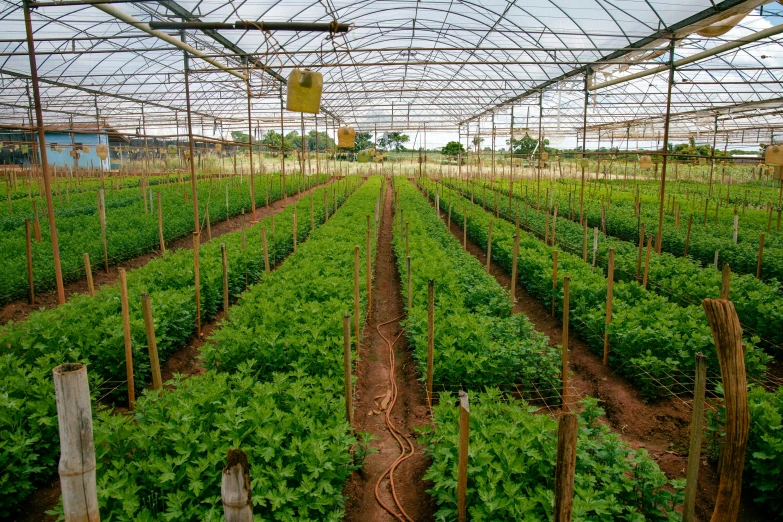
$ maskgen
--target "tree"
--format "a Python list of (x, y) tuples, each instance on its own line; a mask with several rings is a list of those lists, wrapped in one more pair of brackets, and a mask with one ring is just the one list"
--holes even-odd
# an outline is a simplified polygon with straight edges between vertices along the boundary
[(243, 143), (248, 143), (248, 134), (241, 131), (232, 131), (231, 133), (233, 141)]
[(406, 150), (405, 146), (402, 144), (409, 142), (410, 139), (408, 135), (397, 132), (389, 132), (383, 134), (378, 140), (378, 146), (386, 150), (392, 150), (399, 152)]
[[(506, 140), (506, 144), (509, 145), (514, 155), (531, 155), (536, 149), (539, 141), (526, 134), (522, 139), (516, 139)], [(544, 148), (549, 144), (549, 140), (544, 138), (543, 142)]]
[(465, 150), (462, 144), (458, 142), (454, 141), (449, 141), (446, 146), (442, 147), (440, 152), (444, 155), (452, 158), (456, 158), (460, 154), (465, 154)]
[[(334, 146), (334, 140), (325, 132), (317, 132), (318, 141), (318, 150), (320, 151), (331, 150)], [(316, 151), (316, 130), (311, 130), (308, 134), (306, 147), (312, 151)]]
[(261, 143), (267, 147), (272, 148), (279, 149), (281, 144), (281, 135), (270, 128), (263, 137)]

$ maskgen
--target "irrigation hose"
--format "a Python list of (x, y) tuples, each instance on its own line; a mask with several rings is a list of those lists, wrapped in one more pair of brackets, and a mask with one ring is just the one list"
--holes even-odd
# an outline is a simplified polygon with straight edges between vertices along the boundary
[[(398, 393), (395, 377), (395, 367), (394, 346), (402, 335), (402, 331), (392, 340), (383, 335), (380, 327), (396, 322), (406, 316), (402, 315), (391, 320), (378, 324), (376, 330), (386, 343), (389, 351), (389, 379), (391, 387), (391, 398), (385, 413), (385, 422), (388, 429), (399, 445), (401, 453), (388, 469), (383, 473), (376, 483), (375, 488), (375, 496), (378, 503), (391, 515), (401, 522), (414, 522), (412, 518), (407, 514), (397, 496), (394, 481), (394, 472), (397, 467), (415, 453), (414, 447), (409, 438), (396, 428), (391, 418), (391, 413), (396, 402)], [(394, 502), (401, 515), (385, 504), (380, 498), (379, 489), (382, 481), (388, 476)]]

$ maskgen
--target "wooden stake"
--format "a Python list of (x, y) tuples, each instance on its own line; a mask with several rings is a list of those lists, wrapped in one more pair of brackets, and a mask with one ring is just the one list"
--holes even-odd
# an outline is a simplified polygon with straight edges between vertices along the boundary
[(368, 303), (368, 318), (372, 317), (372, 273), (371, 264), (372, 260), (371, 245), (371, 230), (369, 227), (370, 216), (368, 214), (368, 227), (366, 231), (366, 253), (365, 257), (366, 283), (366, 287)]
[(460, 390), (459, 395), (460, 404), (459, 427), (458, 471), (457, 486), (457, 494), (458, 522), (466, 522), (467, 518), (466, 498), (467, 486), (468, 457), (469, 443), (469, 424), (470, 420), (469, 397), (464, 391)]
[(261, 232), (262, 230), (262, 239), (263, 251), (264, 259), (265, 273), (270, 274), (270, 266), (268, 253), (267, 236), (266, 231), (266, 227), (262, 227)]
[(100, 521), (97, 491), (90, 391), (88, 382), (86, 366), (78, 363), (68, 363), (53, 368), (53, 376), (58, 420), (60, 447), (59, 472), (64, 514), (66, 521)]
[(643, 253), (644, 241), (646, 224), (642, 222), (640, 229), (640, 235), (639, 239), (637, 261), (636, 277), (637, 283), (640, 279), (641, 275), (641, 265)]
[[(344, 347), (344, 382), (345, 390), (346, 412), (346, 419), (350, 426), (353, 420), (352, 395), (352, 374), (351, 349), (350, 314), (344, 314), (343, 319)], [(358, 330), (356, 335), (358, 339)]]
[(227, 313), (229, 306), (229, 296), (228, 273), (228, 266), (226, 246), (224, 243), (221, 243), (220, 248), (221, 248), (222, 268), (223, 296), (223, 310)]
[(764, 246), (764, 242), (765, 234), (761, 232), (760, 236), (760, 240), (758, 256), (756, 276), (757, 280), (761, 278), (762, 270), (762, 263)]
[(229, 449), (227, 455), (226, 466), (222, 471), (221, 496), (226, 522), (253, 522), (253, 517), (251, 499), (251, 485), (247, 455), (243, 451), (236, 449)]
[(706, 357), (701, 353), (696, 353), (695, 357), (696, 365), (693, 406), (690, 436), (690, 442), (687, 466), (686, 483), (683, 508), (683, 522), (694, 522), (698, 474), (701, 454), (703, 422), (704, 418), (704, 406), (706, 386)]
[(124, 268), (118, 269), (120, 283), (121, 303), (124, 341), (126, 361), (126, 374), (128, 390), (128, 394), (129, 410), (133, 410), (135, 405), (135, 388), (133, 368), (133, 363), (132, 344), (130, 328), (130, 320), (128, 300), (126, 272)]
[(554, 513), (553, 522), (570, 522), (572, 518), (572, 510), (576, 456), (578, 425), (576, 416), (571, 413), (561, 412), (558, 419), (555, 490)]
[(407, 313), (411, 313), (412, 307), (412, 285), (411, 260), (410, 256), (406, 256), (407, 274)]
[(162, 209), (161, 198), (161, 193), (157, 191), (157, 204), (158, 222), (159, 242), (161, 253), (165, 255), (165, 243), (163, 231)]
[(194, 246), (193, 250), (194, 256), (194, 292), (196, 308), (197, 339), (201, 337), (201, 307), (200, 284), (200, 258), (199, 254), (200, 246), (200, 235), (197, 229), (193, 234), (193, 242)]
[(297, 248), (298, 231), (297, 216), (296, 209), (293, 213), (292, 228), (293, 248), (293, 252), (296, 252)]
[(728, 263), (724, 262), (722, 269), (722, 277), (721, 294), (720, 298), (727, 300), (729, 299), (730, 281), (731, 274), (730, 267)]
[(570, 299), (569, 295), (570, 281), (570, 276), (565, 276), (564, 280), (563, 319), (562, 350), (561, 356), (562, 364), (562, 408), (564, 412), (570, 411), (567, 403), (568, 393), (568, 361), (569, 339), (569, 331)]
[(682, 255), (686, 256), (688, 255), (689, 243), (693, 218), (693, 214), (690, 214), (689, 217), (688, 226), (686, 236), (684, 254)]
[[(33, 266), (32, 247), (31, 230), (31, 224), (29, 219), (25, 219), (26, 250), (27, 271), (28, 283), (28, 304), (33, 305), (35, 301), (35, 293), (34, 287)], [(9, 190), (10, 192), (10, 185)]]
[(106, 273), (109, 274), (109, 265), (107, 243), (106, 222), (105, 199), (104, 189), (99, 189), (99, 212), (101, 231), (101, 236), (104, 258), (104, 268)]
[(588, 231), (586, 220), (583, 225), (583, 262), (587, 263), (587, 229)]
[(593, 245), (592, 266), (595, 267), (596, 265), (597, 256), (598, 242), (598, 228), (594, 227), (593, 241)]
[(704, 299), (703, 304), (713, 335), (719, 360), (724, 391), (724, 404), (726, 409), (725, 436), (725, 444), (722, 455), (722, 468), (718, 493), (711, 522), (734, 522), (738, 516), (742, 483), (742, 478), (749, 427), (749, 417), (744, 352), (742, 341), (742, 329), (733, 302), (725, 300)]
[(90, 296), (95, 297), (95, 292), (93, 280), (93, 276), (91, 268), (89, 253), (84, 253), (83, 255), (84, 261), (85, 271), (88, 287), (88, 291)]
[(557, 279), (558, 257), (558, 250), (553, 250), (553, 261), (552, 284), (552, 293), (551, 304), (552, 316), (554, 319), (555, 313), (555, 295), (557, 287)]
[(608, 365), (609, 341), (609, 337), (608, 328), (611, 322), (612, 314), (613, 279), (614, 275), (614, 259), (615, 249), (610, 247), (609, 251), (607, 281), (607, 295), (606, 314), (604, 340), (603, 361), (603, 365)]
[(467, 252), (467, 214), (466, 209), (464, 209), (463, 220), (463, 247), (465, 252)]
[(520, 239), (520, 232), (518, 226), (516, 232), (514, 236), (514, 241), (512, 262), (511, 285), (511, 301), (513, 307), (516, 301), (516, 285), (517, 281), (519, 245)]
[(492, 218), (489, 223), (488, 236), (487, 250), (486, 265), (486, 273), (490, 273), (491, 262), (492, 240), (492, 233), (494, 220)]
[(41, 229), (39, 215), (37, 208), (37, 201), (33, 199), (34, 225), (34, 233), (35, 241), (39, 243), (42, 241)]
[(359, 353), (360, 343), (360, 294), (359, 275), (360, 269), (359, 252), (360, 248), (357, 244), (354, 249), (354, 323), (355, 341), (357, 357)]
[(648, 236), (648, 240), (646, 253), (645, 258), (645, 263), (643, 277), (642, 287), (646, 290), (647, 285), (649, 270), (649, 265), (651, 253), (651, 248), (652, 236)]
[(162, 388), (162, 380), (159, 362), (157, 346), (152, 311), (149, 294), (145, 292), (141, 296), (142, 311), (150, 359), (152, 378), (152, 389), (156, 390)]
[(433, 365), (434, 357), (434, 282), (431, 278), (428, 282), (428, 313), (427, 317), (428, 325), (427, 365), (426, 384), (426, 390), (428, 406), (432, 411), (433, 387), (433, 375), (434, 369)]

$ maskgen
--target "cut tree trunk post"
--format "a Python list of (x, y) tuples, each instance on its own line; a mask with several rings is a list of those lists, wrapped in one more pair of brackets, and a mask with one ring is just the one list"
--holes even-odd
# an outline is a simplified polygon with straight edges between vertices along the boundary
[(118, 269), (120, 283), (121, 301), (121, 307), (126, 363), (126, 374), (128, 390), (129, 411), (133, 409), (135, 404), (135, 396), (134, 377), (132, 357), (132, 344), (130, 328), (130, 320), (128, 299), (126, 271), (123, 267)]
[(53, 374), (61, 449), (58, 469), (60, 477), (64, 516), (67, 521), (99, 522), (100, 518), (97, 494), (91, 403), (86, 366), (78, 363), (67, 363), (53, 368)]
[(350, 314), (345, 314), (343, 320), (344, 346), (344, 382), (345, 390), (346, 412), (346, 419), (350, 426), (353, 419), (352, 396), (352, 374), (351, 351), (351, 342), (350, 321), (351, 317)]
[(604, 340), (603, 361), (604, 366), (608, 365), (609, 341), (609, 337), (608, 328), (611, 322), (612, 316), (613, 279), (614, 275), (614, 257), (615, 251), (614, 247), (609, 249), (607, 280), (607, 295), (606, 314)]
[(553, 522), (570, 522), (572, 518), (572, 511), (576, 457), (577, 434), (578, 430), (577, 418), (573, 413), (561, 412), (558, 420), (555, 489), (554, 514)]
[(694, 387), (694, 396), (689, 449), (683, 509), (683, 522), (693, 522), (694, 518), (697, 488), (698, 472), (701, 459), (701, 451), (705, 396), (706, 388), (706, 357), (701, 353), (697, 353), (695, 357), (696, 367)]
[(739, 509), (743, 471), (749, 426), (749, 417), (744, 354), (742, 343), (742, 329), (733, 302), (726, 300), (704, 299), (703, 304), (712, 332), (718, 355), (724, 392), (724, 403), (726, 410), (725, 435), (725, 444), (722, 455), (722, 468), (718, 494), (711, 522), (732, 522), (736, 520)]
[(251, 499), (251, 486), (248, 460), (246, 454), (238, 449), (229, 449), (227, 454), (226, 465), (222, 472), (221, 494), (226, 522), (253, 522), (253, 517)]
[(145, 292), (141, 295), (142, 311), (150, 358), (150, 362), (152, 378), (152, 389), (156, 390), (162, 388), (162, 380), (159, 361), (151, 304), (149, 294)]
[[(28, 285), (28, 304), (33, 305), (35, 301), (35, 293), (34, 287), (33, 266), (32, 247), (31, 230), (31, 224), (29, 219), (25, 219), (26, 250), (27, 271)], [(10, 192), (10, 185), (9, 190)]]
[(458, 522), (467, 522), (467, 509), (466, 504), (468, 461), (469, 439), (470, 414), (469, 403), (469, 398), (466, 392), (460, 389), (459, 394), (460, 405), (459, 426), (458, 472), (457, 485), (457, 494)]
[(426, 389), (428, 405), (432, 411), (433, 387), (433, 374), (434, 368), (433, 364), (434, 358), (434, 282), (431, 278), (428, 282), (428, 314), (427, 318), (428, 324), (427, 366), (426, 383)]
[(567, 412), (569, 409), (567, 402), (568, 396), (568, 361), (569, 339), (569, 317), (570, 299), (569, 295), (570, 283), (570, 276), (564, 276), (564, 283), (563, 316), (562, 351), (561, 355), (562, 365), (562, 409)]

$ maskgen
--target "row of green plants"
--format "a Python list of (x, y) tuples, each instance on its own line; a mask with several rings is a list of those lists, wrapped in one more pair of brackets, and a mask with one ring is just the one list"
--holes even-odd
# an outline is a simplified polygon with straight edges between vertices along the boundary
[[(690, 382), (686, 375), (691, 372), (693, 353), (700, 351), (708, 355), (709, 373), (719, 374), (713, 342), (700, 307), (687, 304), (687, 292), (696, 292), (696, 296), (719, 297), (719, 279), (710, 283), (704, 277), (684, 269), (682, 277), (671, 276), (671, 295), (682, 299), (682, 319), (677, 321), (677, 311), (660, 297), (650, 299), (661, 303), (660, 309), (642, 302), (626, 303), (618, 299), (618, 289), (624, 286), (633, 287), (641, 294), (641, 287), (628, 275), (636, 270), (636, 256), (634, 252), (623, 269), (622, 254), (616, 256), (616, 276), (627, 273), (619, 279), (629, 279), (615, 285), (612, 324), (609, 328), (611, 350), (622, 350), (629, 354), (630, 365), (653, 362), (655, 356), (667, 363), (678, 362), (679, 382)], [(780, 512), (780, 474), (783, 469), (783, 438), (781, 434), (783, 414), (783, 387), (771, 393), (754, 384), (750, 392), (751, 423), (744, 479), (747, 486), (753, 490), (754, 500), (766, 506), (772, 512)], [(735, 300), (734, 293), (745, 298), (743, 303), (736, 304), (738, 313), (748, 318), (755, 305), (759, 314), (770, 314), (770, 323), (775, 321), (776, 313), (771, 313), (764, 303), (765, 296), (770, 299), (769, 307), (775, 306), (769, 287), (754, 291), (753, 285), (764, 285), (749, 276), (733, 277), (731, 299)], [(755, 340), (745, 337), (747, 370), (750, 380), (759, 380), (768, 359), (753, 346)], [(545, 218), (530, 208), (519, 211), (521, 224), (543, 235)], [(664, 279), (667, 268), (667, 259), (681, 268), (683, 260), (664, 254), (654, 271), (651, 257), (651, 280)], [(651, 374), (636, 375), (637, 369), (625, 367), (620, 360), (617, 371), (629, 377), (631, 381), (646, 386), (645, 379), (654, 376), (654, 367), (642, 368)], [(719, 414), (713, 418), (711, 433), (713, 455), (716, 459), (722, 433), (722, 419)], [(590, 330), (579, 329), (578, 318), (575, 326), (581, 337), (600, 354), (603, 341)], [(516, 210), (509, 212), (507, 198), (498, 198), (500, 216), (515, 219)], [(523, 270), (540, 270), (522, 259), (531, 255), (520, 248), (520, 280), (524, 281)], [(567, 270), (572, 277), (572, 304), (576, 282), (573, 270), (561, 263), (573, 256), (561, 252), (559, 270)], [(569, 234), (559, 222), (556, 237), (558, 245)], [(498, 261), (507, 269), (511, 266), (505, 255), (499, 253)], [(505, 246), (497, 243), (493, 231), (493, 255)], [(495, 230), (511, 226), (496, 220), (494, 224)], [(551, 284), (551, 267), (548, 274), (544, 268), (543, 277)], [(605, 282), (597, 298), (605, 300)], [(448, 188), (442, 201), (451, 201)], [(578, 307), (584, 307), (590, 300), (583, 298)], [(580, 243), (582, 231), (578, 224), (571, 224), (578, 229)], [(692, 285), (687, 282), (689, 272), (694, 279)], [(650, 385), (665, 385), (666, 381), (660, 380)], [(599, 313), (602, 319), (605, 313), (605, 304)], [(469, 235), (474, 238), (471, 227), (469, 214)], [(608, 248), (605, 244), (600, 251), (605, 255)], [(544, 291), (538, 291), (544, 299), (548, 297)], [(478, 215), (484, 211), (473, 209)], [(634, 342), (639, 347), (634, 351)], [(570, 315), (574, 319), (573, 307)]]
[[(748, 274), (731, 274), (730, 297), (734, 303), (740, 320), (747, 332), (758, 337), (758, 345), (777, 355), (783, 355), (783, 298), (778, 281), (763, 282)], [(699, 306), (703, 298), (718, 298), (721, 292), (722, 278), (721, 272), (711, 267), (704, 268), (696, 261), (688, 257), (679, 257), (666, 252), (659, 255), (652, 252), (649, 260), (648, 289), (686, 307), (692, 305)], [(631, 282), (636, 281), (637, 267), (642, 278), (646, 261), (646, 237), (641, 264), (638, 255), (638, 235), (636, 243), (608, 236), (598, 231), (599, 238), (596, 263), (605, 269), (608, 265), (608, 252), (610, 248), (615, 248), (615, 280)], [(526, 205), (522, 198), (522, 209), (508, 207), (508, 192), (497, 188), (493, 191), (474, 190), (474, 200), (494, 210), (496, 203), (499, 214), (506, 219), (514, 222), (519, 211), (522, 226), (542, 238), (546, 236), (546, 218), (544, 209), (538, 211)], [(558, 214), (555, 237), (558, 246), (579, 256), (583, 253), (584, 230), (578, 222), (569, 220), (567, 211)], [(593, 230), (588, 230), (588, 259), (592, 260)], [(503, 195), (495, 199), (495, 192)], [(452, 187), (458, 187), (452, 183), (448, 184)]]
[[(523, 314), (513, 314), (509, 295), (472, 255), (465, 252), (421, 194), (409, 182), (400, 183), (397, 213), (401, 211), (409, 231), (408, 238), (413, 286), (413, 308), (407, 310), (406, 332), (414, 348), (421, 375), (425, 372), (427, 333), (427, 280), (435, 279), (435, 322), (434, 381), (438, 384), (471, 390), (470, 448), (467, 497), (468, 515), (471, 520), (545, 520), (553, 516), (557, 422), (548, 415), (535, 413), (540, 409), (494, 387), (512, 383), (535, 398), (534, 390), (558, 390), (560, 365), (559, 348), (548, 346), (546, 337), (537, 332)], [(669, 482), (645, 450), (632, 450), (596, 418), (603, 414), (595, 399), (585, 398), (581, 405), (574, 503), (574, 519), (653, 520), (679, 520), (673, 508), (682, 501), (682, 481)], [(435, 520), (453, 520), (457, 518), (456, 484), (459, 437), (459, 410), (451, 393), (441, 391), (432, 424), (421, 429), (421, 440), (433, 462), (424, 477), (435, 484), (430, 492), (438, 504)], [(397, 225), (394, 245), (400, 272), (406, 274), (405, 236)]]
[[(481, 389), (485, 386), (518, 384), (531, 394), (537, 389), (546, 390), (549, 400), (558, 400), (560, 363), (559, 349), (549, 346), (547, 337), (537, 332), (525, 314), (512, 314), (512, 305), (509, 294), (481, 265), (473, 256), (465, 252), (433, 211), (424, 197), (408, 182), (398, 183), (397, 216), (404, 215), (404, 227), (395, 226), (394, 247), (399, 271), (407, 282), (407, 255), (411, 257), (412, 308), (407, 309), (406, 333), (413, 349), (421, 375), (426, 376), (427, 347), (428, 281), (434, 281), (434, 298), (435, 348), (433, 379), (436, 387)], [(405, 282), (402, 289), (403, 299), (408, 299)]]
[[(361, 466), (366, 443), (362, 435), (353, 435), (346, 419), (342, 366), (343, 340), (343, 315), (353, 310), (353, 245), (365, 245), (366, 215), (372, 214), (381, 188), (380, 178), (373, 178), (356, 190), (330, 221), (317, 229), (281, 266), (243, 294), (240, 301), (230, 309), (228, 318), (203, 348), (203, 364), (209, 369), (201, 376), (169, 382), (171, 389), (147, 393), (138, 401), (134, 416), (115, 415), (110, 411), (101, 411), (95, 426), (99, 502), (104, 521), (150, 520), (223, 521), (220, 487), (227, 449), (238, 448), (246, 452), (250, 466), (252, 509), (258, 519), (280, 521), (340, 521), (344, 513), (343, 485), (352, 471)], [(362, 325), (367, 301), (366, 288), (361, 285)], [(362, 267), (366, 252), (361, 248)]]
[[(102, 287), (95, 297), (80, 294), (57, 308), (31, 313), (27, 320), (0, 327), (0, 393), (5, 399), (0, 407), (0, 512), (6, 511), (52, 474), (58, 449), (56, 415), (51, 369), (59, 363), (80, 361), (88, 363), (92, 386), (105, 402), (123, 401), (127, 391), (120, 293), (118, 284)], [(297, 213), (297, 236), (301, 242), (311, 231), (310, 209), (313, 202), (313, 222), (319, 224), (324, 220), (323, 192), (336, 190), (337, 203), (330, 196), (330, 214), (344, 200), (355, 180), (347, 180), (332, 186), (321, 188), (275, 215), (274, 230), (271, 216), (244, 231), (229, 233), (200, 247), (201, 314), (204, 322), (216, 315), (223, 305), (222, 259), (220, 243), (226, 244), (230, 295), (233, 300), (250, 284), (262, 278), (265, 270), (261, 229), (266, 229), (270, 264), (277, 263), (293, 250), (293, 213)], [(127, 279), (136, 390), (140, 390), (151, 380), (146, 338), (141, 310), (141, 293), (148, 292), (153, 306), (159, 358), (163, 362), (194, 335), (196, 328), (195, 283), (192, 250), (170, 252), (129, 273)]]
[[(109, 263), (113, 264), (158, 249), (159, 241), (157, 218), (157, 204), (153, 203), (152, 210), (145, 213), (143, 198), (131, 189), (130, 193), (121, 194), (108, 200), (106, 206), (106, 234)], [(66, 282), (84, 278), (83, 253), (89, 253), (93, 270), (101, 269), (104, 259), (97, 199), (90, 202), (87, 211), (58, 219), (57, 224), (63, 278)], [(28, 290), (23, 217), (33, 218), (32, 210), (29, 215), (13, 217), (22, 219), (22, 226), (0, 233), (0, 251), (11, 253), (0, 260), (0, 304), (25, 296)], [(206, 210), (208, 206), (210, 222), (215, 223), (250, 210), (249, 188), (247, 183), (229, 185), (229, 203), (226, 207), (225, 186), (202, 181), (199, 185), (199, 212), (202, 230), (206, 228)], [(163, 235), (167, 242), (194, 231), (192, 201), (186, 204), (181, 190), (176, 187), (166, 188), (160, 187), (163, 222)], [(48, 223), (43, 209), (39, 206), (42, 242), (33, 242), (32, 252), (34, 280), (36, 293), (54, 288), (55, 282), (54, 265)], [(283, 197), (283, 187), (279, 176), (266, 175), (256, 178), (256, 205), (265, 205), (268, 195), (270, 203)], [(297, 181), (289, 177), (286, 181), (286, 193), (290, 195), (297, 193)], [(326, 175), (319, 175), (314, 182), (320, 183), (326, 180)], [(153, 198), (157, 198), (158, 190), (153, 190)]]
[[(552, 286), (553, 248), (543, 243), (536, 236), (520, 230), (520, 249), (518, 263), (518, 281), (537, 299), (548, 304), (554, 300), (558, 313), (562, 313), (563, 291), (562, 280), (565, 275), (570, 275), (570, 316), (575, 331), (596, 352), (603, 353), (603, 339), (605, 330), (610, 336), (609, 364), (619, 373), (629, 378), (647, 398), (653, 398), (691, 390), (681, 383), (692, 382), (694, 353), (701, 352), (707, 355), (708, 372), (715, 375), (720, 373), (710, 328), (700, 305), (681, 306), (665, 297), (643, 289), (637, 282), (618, 281), (614, 284), (612, 318), (610, 325), (605, 326), (607, 278), (600, 267), (593, 267), (579, 256), (563, 251), (559, 251), (556, 289)], [(452, 205), (452, 218), (461, 224), (467, 212), (467, 235), (483, 249), (487, 249), (489, 221), (494, 220), (492, 242), (492, 259), (510, 272), (512, 264), (515, 225), (484, 211), (479, 204), (472, 204), (453, 190), (440, 190), (441, 208)], [(754, 338), (745, 338), (748, 376), (758, 379), (763, 377), (769, 357), (757, 347)], [(437, 184), (428, 180), (421, 180), (422, 186), (433, 199)], [(536, 212), (526, 215), (520, 212), (521, 222), (542, 219)], [(498, 206), (508, 205), (508, 198), (498, 198)]]

